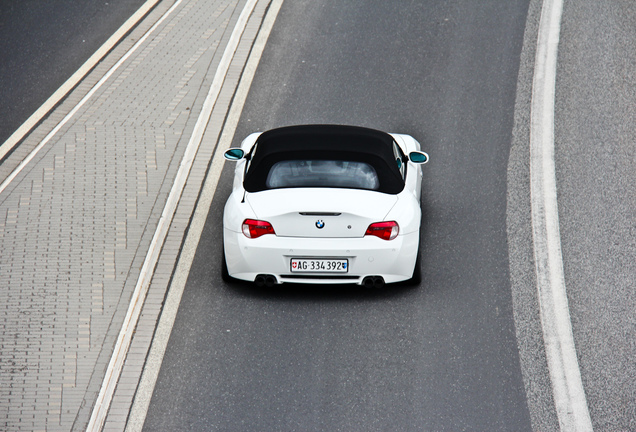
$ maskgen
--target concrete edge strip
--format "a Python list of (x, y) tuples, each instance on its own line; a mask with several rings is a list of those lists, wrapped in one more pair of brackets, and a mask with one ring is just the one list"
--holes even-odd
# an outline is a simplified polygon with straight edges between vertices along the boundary
[(272, 0), (242, 75), (212, 161), (209, 173), (204, 184), (200, 199), (197, 205), (166, 300), (162, 309), (161, 315), (139, 385), (135, 397), (126, 428), (126, 432), (137, 432), (142, 430), (151, 399), (178, 310), (181, 299), (196, 251), (221, 174), (224, 164), (223, 154), (231, 145), (240, 116), (264, 48), (283, 1), (284, 0)]
[(75, 115), (85, 104), (108, 80), (121, 66), (147, 39), (179, 5), (184, 0), (177, 0), (173, 6), (161, 16), (159, 20), (121, 57), (91, 89), (73, 108), (45, 137), (33, 150), (0, 185), (0, 193), (2, 193), (10, 184), (48, 143)]
[(562, 0), (544, 0), (540, 19), (531, 106), (530, 155), (530, 171), (533, 239), (539, 303), (544, 342), (554, 397), (554, 401), (560, 425), (562, 431), (593, 431), (579, 367), (573, 337), (565, 283), (559, 227), (554, 150), (554, 117), (557, 58), (562, 10)]
[(112, 49), (139, 21), (157, 4), (159, 0), (148, 0), (74, 73), (66, 82), (51, 95), (48, 100), (26, 120), (0, 147), (0, 161), (26, 136), (33, 127), (43, 119), (45, 115), (67, 95)]
[[(187, 146), (174, 182), (156, 229), (143, 265), (125, 318), (96, 401), (86, 431), (100, 431), (106, 418), (119, 377), (132, 340), (133, 333), (138, 321), (160, 252), (167, 234), (175, 211), (188, 177), (206, 127), (235, 53), (249, 17), (253, 10), (257, 0), (248, 0), (245, 5), (234, 28), (218, 67), (209, 91)], [(171, 10), (179, 4), (180, 0)]]

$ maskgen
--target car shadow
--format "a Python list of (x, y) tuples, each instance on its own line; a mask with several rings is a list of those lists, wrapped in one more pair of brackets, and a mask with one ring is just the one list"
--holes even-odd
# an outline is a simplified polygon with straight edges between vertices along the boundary
[(257, 287), (253, 282), (238, 281), (224, 282), (226, 288), (236, 294), (247, 297), (272, 300), (321, 302), (362, 301), (380, 301), (413, 295), (424, 288), (403, 283), (389, 284), (381, 288), (367, 288), (353, 284), (324, 284), (302, 284), (286, 283), (272, 287)]

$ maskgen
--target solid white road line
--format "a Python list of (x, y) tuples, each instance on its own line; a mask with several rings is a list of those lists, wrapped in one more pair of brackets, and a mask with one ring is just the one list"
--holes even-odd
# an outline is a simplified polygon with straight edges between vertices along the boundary
[(212, 163), (193, 217), (161, 315), (152, 344), (129, 417), (125, 432), (137, 432), (142, 430), (152, 395), (169, 339), (192, 263), (218, 183), (224, 164), (223, 153), (230, 147), (250, 87), (266, 43), (283, 1), (284, 0), (272, 0), (242, 75), (213, 158)]
[(48, 143), (74, 116), (85, 104), (121, 66), (145, 41), (178, 6), (184, 0), (178, 0), (137, 42), (91, 89), (79, 102), (36, 147), (0, 185), (0, 193), (2, 193), (30, 162)]
[(12, 134), (0, 147), (0, 160), (15, 147), (34, 126), (82, 80), (98, 62), (100, 62), (121, 39), (157, 4), (159, 0), (148, 0), (77, 70), (55, 93)]
[(562, 0), (544, 0), (539, 28), (531, 104), (530, 163), (533, 237), (539, 302), (545, 348), (552, 385), (556, 409), (562, 431), (592, 431), (592, 426), (581, 378), (573, 337), (564, 278), (559, 226), (554, 153), (554, 115), (557, 57), (562, 9)]
[(238, 19), (215, 74), (213, 81), (187, 146), (173, 185), (161, 216), (143, 265), (123, 324), (119, 335), (86, 431), (98, 431), (102, 429), (132, 338), (153, 274), (158, 258), (184, 187), (210, 117), (231, 63), (248, 20), (253, 10), (257, 0), (248, 0), (243, 9)]

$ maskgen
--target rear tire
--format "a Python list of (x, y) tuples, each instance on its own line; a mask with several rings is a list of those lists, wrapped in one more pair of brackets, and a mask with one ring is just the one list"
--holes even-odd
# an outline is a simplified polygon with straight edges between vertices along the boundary
[(420, 285), (422, 281), (421, 257), (421, 248), (418, 247), (418, 249), (413, 275), (411, 279), (407, 280), (407, 285), (409, 286), (416, 287)]
[(221, 252), (221, 277), (224, 282), (229, 283), (230, 283), (236, 280), (235, 279), (229, 275), (224, 249), (222, 245)]

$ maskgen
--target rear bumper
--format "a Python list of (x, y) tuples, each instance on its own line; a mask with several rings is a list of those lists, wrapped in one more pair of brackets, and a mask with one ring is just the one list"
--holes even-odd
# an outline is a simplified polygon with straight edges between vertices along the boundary
[[(273, 235), (266, 235), (256, 239), (248, 239), (242, 234), (224, 228), (224, 248), (229, 275), (237, 279), (252, 281), (259, 275), (273, 275), (278, 283), (290, 282), (312, 284), (341, 284), (346, 283), (361, 284), (366, 276), (381, 276), (386, 283), (405, 281), (412, 277), (416, 260), (419, 243), (419, 232), (399, 236), (393, 240), (387, 241), (374, 237), (337, 239), (280, 237)], [(290, 263), (292, 258), (328, 258), (347, 259), (349, 263), (348, 273), (292, 273)]]

